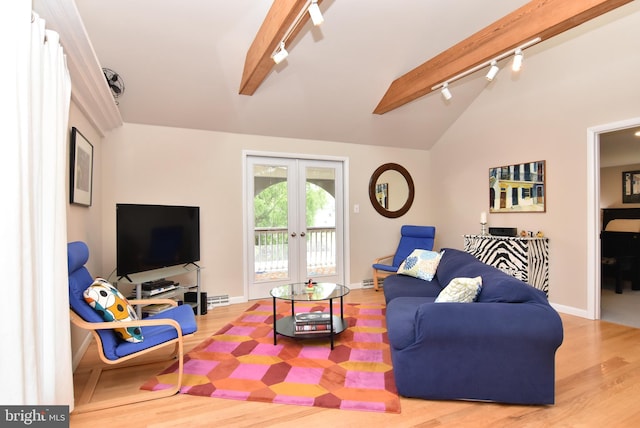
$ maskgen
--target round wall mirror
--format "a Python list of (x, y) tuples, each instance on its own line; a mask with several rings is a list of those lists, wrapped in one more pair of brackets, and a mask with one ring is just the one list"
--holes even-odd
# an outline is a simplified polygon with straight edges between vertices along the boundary
[(375, 210), (380, 214), (389, 218), (397, 218), (407, 213), (413, 203), (414, 195), (414, 184), (410, 174), (405, 168), (398, 164), (392, 163), (388, 163), (382, 165), (374, 171), (370, 179), (369, 186), (369, 198)]

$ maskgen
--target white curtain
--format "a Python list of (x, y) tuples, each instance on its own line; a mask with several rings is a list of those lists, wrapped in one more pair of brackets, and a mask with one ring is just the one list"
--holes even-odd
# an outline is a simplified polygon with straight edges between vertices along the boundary
[(0, 359), (2, 386), (0, 390), (0, 403), (7, 405), (68, 405), (73, 409), (73, 388), (66, 257), (66, 184), (68, 124), (71, 84), (64, 54), (56, 33), (45, 29), (45, 22), (31, 11), (31, 1), (3, 2), (0, 24), (6, 34), (2, 34), (2, 71), (3, 93), (0, 97), (0, 135), (3, 141), (0, 145), (3, 220), (1, 224), (0, 258), (2, 273), (4, 307), (2, 319), (9, 325), (2, 326), (3, 348)]

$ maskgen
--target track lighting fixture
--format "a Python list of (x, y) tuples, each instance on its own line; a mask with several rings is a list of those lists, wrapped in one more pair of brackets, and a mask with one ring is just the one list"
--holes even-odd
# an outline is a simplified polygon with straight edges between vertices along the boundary
[(448, 87), (448, 83), (445, 82), (442, 87), (441, 93), (445, 100), (449, 101), (452, 97), (452, 93), (450, 91)]
[(300, 24), (307, 11), (315, 27), (318, 26), (324, 22), (324, 19), (318, 5), (318, 0), (308, 0), (300, 11), (295, 20), (284, 35), (275, 51), (271, 56), (275, 63), (278, 64), (284, 60), (289, 55), (285, 48), (285, 44)]
[(324, 21), (324, 19), (316, 0), (312, 0), (311, 3), (308, 8), (308, 11), (314, 25), (314, 26), (318, 26), (322, 24)]
[(452, 98), (452, 94), (448, 88), (449, 84), (453, 82), (469, 75), (489, 65), (490, 69), (486, 75), (487, 80), (492, 81), (496, 76), (499, 71), (499, 68), (497, 62), (514, 54), (514, 58), (512, 67), (513, 71), (517, 71), (521, 69), (523, 58), (523, 50), (541, 41), (540, 36), (522, 45), (513, 50), (505, 52), (492, 59), (464, 71), (450, 78), (446, 81), (431, 87), (432, 92), (442, 87), (441, 92), (444, 99), (448, 101)]
[(519, 48), (515, 50), (513, 62), (512, 65), (512, 69), (515, 73), (516, 72), (520, 71), (523, 61), (523, 54), (522, 49)]
[(285, 48), (285, 44), (284, 42), (280, 42), (279, 46), (275, 53), (272, 56), (273, 61), (277, 64), (278, 64), (284, 60), (288, 55), (288, 53), (286, 49)]
[(487, 74), (486, 73), (486, 78), (488, 81), (492, 81), (496, 76), (500, 69), (497, 65), (497, 62), (498, 61), (494, 60), (491, 62), (491, 66)]

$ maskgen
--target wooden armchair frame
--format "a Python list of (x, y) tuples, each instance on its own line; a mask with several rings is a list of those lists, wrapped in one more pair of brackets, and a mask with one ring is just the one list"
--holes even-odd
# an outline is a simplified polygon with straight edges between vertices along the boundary
[[(177, 382), (172, 388), (140, 394), (135, 394), (91, 403), (92, 398), (101, 375), (104, 370), (116, 369), (121, 367), (96, 368), (91, 370), (88, 380), (79, 399), (75, 404), (73, 413), (82, 413), (171, 396), (178, 393), (182, 385), (184, 362), (184, 343), (181, 325), (173, 319), (164, 319), (140, 320), (121, 322), (86, 322), (70, 308), (70, 318), (72, 323), (80, 328), (91, 331), (96, 342), (99, 355), (101, 361), (111, 366), (117, 365), (173, 344), (174, 348), (168, 359), (173, 359), (177, 357), (179, 366)], [(168, 325), (173, 327), (177, 333), (176, 338), (122, 357), (116, 360), (110, 360), (104, 355), (102, 340), (96, 330), (138, 326), (160, 326)], [(144, 300), (129, 300), (129, 304), (169, 304), (177, 307), (177, 302), (170, 299), (146, 299)], [(138, 364), (129, 365), (125, 367), (150, 364), (168, 360), (166, 356), (159, 359), (147, 360)]]
[[(396, 272), (389, 272), (373, 268), (373, 276), (374, 290), (379, 292), (379, 280), (383, 279)], [(396, 254), (389, 255), (377, 258), (373, 262), (373, 264), (378, 264), (388, 260), (392, 260)]]

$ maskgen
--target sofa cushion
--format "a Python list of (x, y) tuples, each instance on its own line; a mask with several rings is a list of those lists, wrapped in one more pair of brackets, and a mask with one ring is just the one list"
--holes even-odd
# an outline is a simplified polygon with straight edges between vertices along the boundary
[(400, 265), (397, 271), (398, 274), (415, 277), (427, 281), (431, 281), (435, 275), (438, 264), (442, 256), (442, 254), (438, 252), (420, 249), (415, 249)]
[(435, 298), (441, 292), (442, 288), (438, 279), (437, 276), (431, 281), (426, 281), (416, 278), (408, 276), (393, 274), (384, 279), (383, 288), (386, 303), (398, 297), (430, 297)]
[(482, 277), (479, 276), (474, 278), (453, 278), (448, 285), (443, 289), (435, 300), (436, 303), (449, 302), (470, 303), (475, 301), (482, 287)]
[(472, 277), (481, 276), (483, 281), (482, 288), (477, 298), (477, 302), (494, 302), (517, 303), (534, 301), (547, 303), (546, 295), (541, 291), (515, 278), (492, 266), (485, 264), (472, 255), (463, 251), (447, 248), (444, 252), (443, 256), (439, 263), (436, 275), (441, 284), (447, 284), (455, 277)]

